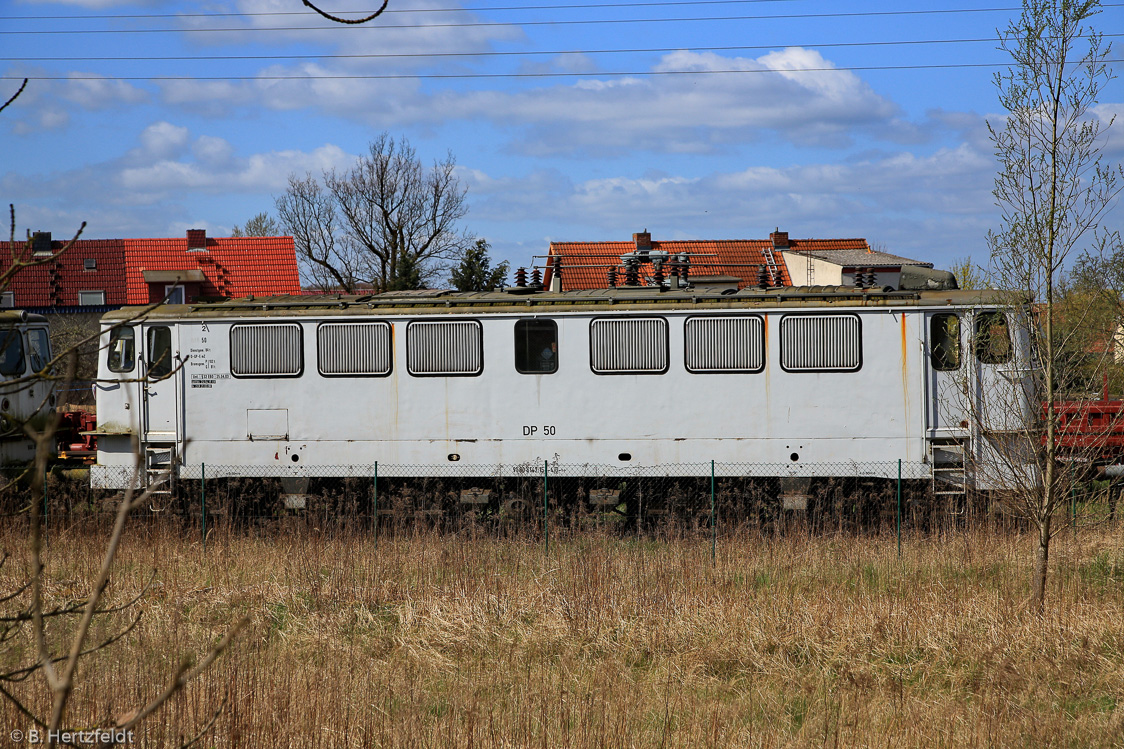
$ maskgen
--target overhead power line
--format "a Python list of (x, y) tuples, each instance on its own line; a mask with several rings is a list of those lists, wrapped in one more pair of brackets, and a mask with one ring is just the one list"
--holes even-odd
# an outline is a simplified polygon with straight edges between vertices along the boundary
[[(790, 14), (723, 16), (672, 18), (540, 20), (514, 22), (504, 21), (491, 21), (425, 24), (379, 24), (356, 26), (294, 26), (132, 29), (62, 29), (0, 30), (0, 35), (136, 34), (167, 33), (266, 32), (311, 31), (354, 29), (372, 30), (499, 27), (508, 26), (556, 26), (656, 23), (712, 22), (851, 18), (890, 17), (1011, 12), (1021, 10), (1015, 7), (997, 8), (971, 8)], [(1102, 7), (1117, 7), (1124, 4), (1104, 4)]]
[[(229, 55), (110, 56), (64, 56), (8, 57), (0, 55), (0, 60), (12, 62), (81, 61), (129, 62), (146, 61), (231, 61), (355, 59), (441, 58), (588, 55), (669, 53), (678, 51), (697, 52), (723, 52), (754, 51), (789, 48), (816, 49), (862, 47), (960, 44), (973, 43), (996, 43), (995, 37), (912, 40), (885, 40), (854, 42), (799, 43), (783, 43), (752, 45), (590, 49), (584, 50), (541, 50), (405, 53)], [(1124, 33), (1101, 35), (1108, 38), (1123, 37)]]
[[(995, 68), (1009, 66), (1009, 62), (963, 63), (830, 67), (787, 69), (755, 69), (689, 70), (570, 72), (433, 74), (337, 74), (306, 76), (295, 75), (197, 76), (111, 76), (89, 75), (29, 76), (0, 76), (0, 80), (11, 80), (68, 81), (84, 80), (111, 81), (290, 81), (357, 80), (440, 79), (482, 79), (604, 77), (634, 77), (686, 75), (752, 74), (786, 74), (825, 72), (847, 72), (981, 68)], [(1120, 64), (1124, 59), (1111, 59), (1103, 62)], [(1078, 64), (1077, 60), (1065, 64)]]
[[(629, 3), (595, 3), (577, 4), (485, 6), (433, 8), (399, 9), (388, 8), (382, 15), (396, 14), (503, 11), (523, 11), (654, 7), (748, 4), (794, 2), (804, 2), (808, 0), (664, 0), (660, 1)], [(317, 17), (314, 11), (290, 11), (187, 13), (117, 14), (93, 14), (30, 16), (0, 16), (0, 20), (89, 20), (134, 19), (203, 18), (238, 17), (267, 17), (298, 16)], [(330, 11), (340, 16), (349, 14), (366, 15), (366, 11), (342, 11)]]

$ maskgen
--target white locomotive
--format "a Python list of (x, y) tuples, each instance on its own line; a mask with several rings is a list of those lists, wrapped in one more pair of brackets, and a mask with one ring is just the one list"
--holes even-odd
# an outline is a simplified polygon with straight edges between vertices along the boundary
[(946, 472), (954, 486), (1001, 488), (1004, 472), (967, 469), (996, 462), (1013, 435), (1024, 435), (1036, 411), (1026, 310), (994, 292), (857, 290), (838, 287), (730, 290), (725, 293), (641, 286), (560, 293), (522, 287), (490, 293), (404, 292), (361, 297), (277, 297), (117, 310), (104, 316), (97, 396), (98, 448), (93, 485), (121, 489), (140, 447), (146, 471), (198, 478), (205, 463), (207, 476), (339, 476), (342, 467), (362, 476), (376, 462), (381, 476), (410, 476), (437, 464), (481, 467), (485, 475), (526, 475), (548, 463), (606, 476), (606, 467), (641, 468), (666, 475), (709, 475), (712, 462), (783, 466), (783, 477), (822, 476), (825, 464), (840, 476), (871, 476), (869, 465), (900, 460)]
[(12, 310), (0, 312), (0, 464), (24, 464), (34, 458), (34, 444), (24, 431), (23, 424), (41, 414), (46, 414), (55, 404), (53, 385), (49, 380), (36, 378), (52, 360), (47, 318), (41, 315)]

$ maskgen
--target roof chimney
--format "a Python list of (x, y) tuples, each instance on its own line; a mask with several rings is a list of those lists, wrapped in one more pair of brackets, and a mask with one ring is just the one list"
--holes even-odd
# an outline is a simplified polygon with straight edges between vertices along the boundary
[(51, 232), (45, 232), (40, 231), (32, 233), (32, 250), (34, 255), (50, 255), (52, 252), (52, 236)]
[(189, 229), (187, 232), (187, 247), (188, 251), (205, 250), (207, 247), (206, 229)]
[(651, 250), (651, 235), (646, 228), (643, 232), (632, 234), (637, 253), (646, 253)]
[(780, 232), (778, 227), (774, 232), (769, 235), (771, 241), (774, 249), (782, 250), (789, 248), (789, 237), (788, 232)]

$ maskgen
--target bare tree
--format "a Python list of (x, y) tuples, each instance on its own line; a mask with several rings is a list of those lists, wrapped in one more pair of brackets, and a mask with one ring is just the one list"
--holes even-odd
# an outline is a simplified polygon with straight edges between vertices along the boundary
[[(1001, 212), (1001, 228), (988, 235), (992, 277), (1005, 288), (1029, 290), (1039, 302), (1032, 341), (1041, 367), (1041, 395), (1046, 409), (1031, 432), (1033, 445), (1024, 445), (1023, 454), (1034, 448), (1040, 481), (1030, 482), (1013, 502), (1015, 511), (1030, 520), (1036, 532), (1036, 553), (1030, 601), (1037, 612), (1044, 609), (1051, 537), (1056, 534), (1055, 514), (1067, 503), (1067, 478), (1059, 468), (1060, 439), (1057, 401), (1075, 363), (1066, 336), (1079, 329), (1086, 311), (1080, 304), (1066, 310), (1067, 325), (1059, 327), (1059, 281), (1066, 267), (1082, 252), (1088, 257), (1103, 257), (1120, 238), (1099, 228), (1101, 220), (1119, 192), (1121, 171), (1102, 164), (1101, 147), (1105, 125), (1091, 111), (1111, 73), (1105, 62), (1109, 49), (1087, 22), (1099, 12), (1099, 0), (1024, 0), (1021, 15), (1000, 34), (1000, 48), (1012, 55), (1013, 67), (995, 77), (1000, 101), (1007, 113), (1005, 120), (988, 125), (1000, 166), (993, 193)], [(977, 338), (987, 338), (987, 330), (977, 330)]]
[(333, 194), (323, 189), (318, 181), (309, 173), (302, 178), (290, 174), (288, 190), (275, 200), (280, 221), (285, 230), (293, 236), (296, 253), (306, 277), (316, 286), (325, 291), (336, 288), (351, 294), (367, 277), (364, 260), (346, 234), (342, 232), (337, 202)]
[(333, 170), (323, 173), (323, 186), (309, 174), (302, 179), (290, 175), (289, 188), (276, 202), (282, 225), (293, 234), (297, 250), (315, 284), (329, 283), (351, 292), (359, 283), (367, 283), (380, 290), (398, 286), (402, 271), (419, 269), (421, 283), (436, 277), (469, 248), (474, 238), (456, 226), (467, 213), (466, 191), (455, 174), (455, 160), (451, 153), (427, 169), (406, 140), (396, 141), (384, 132), (370, 144), (369, 151), (354, 167), (340, 174)]

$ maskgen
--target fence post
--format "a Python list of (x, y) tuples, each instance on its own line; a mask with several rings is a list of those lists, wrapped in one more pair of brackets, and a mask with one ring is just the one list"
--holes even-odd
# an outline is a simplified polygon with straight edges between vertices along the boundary
[(898, 458), (897, 493), (896, 528), (897, 542), (897, 554), (900, 561), (901, 558), (901, 534), (902, 512), (902, 460)]
[[(1077, 470), (1072, 470), (1069, 476), (1069, 525), (1070, 529), (1073, 533), (1073, 538), (1077, 538)], [(46, 495), (46, 482), (44, 482), (44, 498)]]
[(378, 462), (374, 461), (374, 467), (373, 486), (372, 490), (373, 500), (373, 541), (375, 551), (377, 551), (378, 529)]
[(205, 463), (201, 463), (201, 490), (202, 540), (204, 553), (206, 553), (206, 518), (205, 495)]
[(711, 517), (712, 565), (716, 564), (716, 518), (715, 495), (715, 461), (711, 460), (711, 465), (710, 490)]
[(548, 461), (544, 460), (544, 467), (543, 506), (544, 539), (545, 547), (545, 553), (549, 555), (549, 538), (548, 515)]

